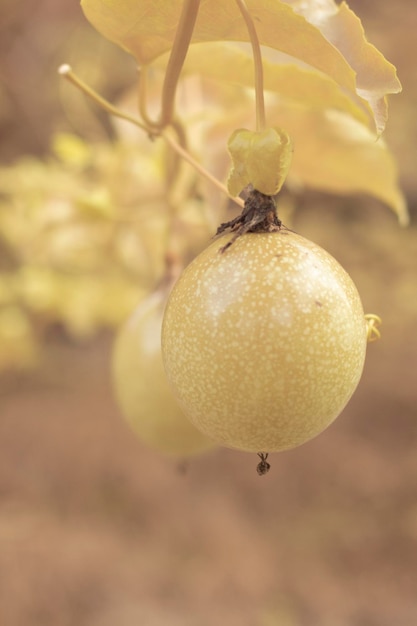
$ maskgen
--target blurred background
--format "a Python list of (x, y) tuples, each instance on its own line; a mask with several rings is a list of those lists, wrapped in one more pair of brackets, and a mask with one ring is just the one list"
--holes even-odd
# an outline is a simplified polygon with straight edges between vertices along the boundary
[[(363, 21), (368, 37), (397, 68), (404, 92), (390, 99), (390, 117), (385, 137), (399, 163), (401, 183), (408, 200), (412, 224), (403, 230), (390, 210), (371, 199), (334, 197), (316, 192), (300, 193), (291, 214), (292, 227), (333, 253), (355, 280), (367, 311), (383, 317), (382, 340), (369, 346), (363, 381), (342, 416), (320, 437), (293, 451), (273, 455), (271, 473), (259, 479), (252, 455), (218, 449), (183, 464), (144, 447), (124, 422), (112, 393), (110, 365), (114, 329), (159, 277), (161, 267), (149, 273), (143, 269), (154, 250), (140, 247), (142, 229), (131, 223), (132, 209), (149, 181), (154, 185), (149, 204), (153, 216), (161, 210), (158, 173), (149, 172), (134, 149), (118, 146), (111, 121), (56, 75), (61, 62), (82, 69), (83, 78), (113, 102), (122, 99), (136, 81), (135, 61), (102, 38), (87, 23), (77, 3), (66, 0), (3, 0), (0, 33), (0, 153), (0, 623), (9, 626), (212, 626), (415, 626), (417, 622), (417, 341), (416, 122), (417, 92), (415, 26), (417, 10), (409, 1), (353, 0), (349, 3)], [(144, 220), (146, 232), (158, 237), (160, 225), (149, 216)], [(200, 242), (211, 235), (196, 223), (193, 234)]]

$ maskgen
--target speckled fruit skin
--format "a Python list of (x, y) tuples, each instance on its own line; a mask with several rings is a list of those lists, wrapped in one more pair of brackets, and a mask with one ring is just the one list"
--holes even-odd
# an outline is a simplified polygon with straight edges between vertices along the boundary
[(160, 341), (163, 313), (167, 297), (166, 290), (159, 290), (143, 300), (118, 333), (114, 346), (112, 364), (113, 385), (116, 397), (124, 416), (142, 442), (159, 451), (169, 455), (183, 457), (191, 456), (212, 448), (214, 444), (199, 432), (185, 416), (171, 390), (167, 381), (163, 366)]
[(219, 444), (247, 451), (279, 451), (300, 445), (323, 431), (340, 413), (354, 392), (362, 373), (366, 349), (366, 325), (360, 297), (350, 277), (334, 258), (317, 245), (293, 232), (284, 229), (276, 233), (255, 233), (242, 235), (223, 254), (219, 251), (231, 238), (230, 234), (218, 238), (187, 267), (173, 289), (165, 311), (162, 334), (162, 350), (165, 368), (172, 387), (192, 423)]

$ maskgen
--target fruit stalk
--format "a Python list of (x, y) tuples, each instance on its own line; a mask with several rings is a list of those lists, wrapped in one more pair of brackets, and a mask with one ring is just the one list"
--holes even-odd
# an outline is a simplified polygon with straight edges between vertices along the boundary
[(279, 231), (283, 225), (277, 214), (277, 208), (276, 203), (273, 197), (262, 193), (255, 189), (251, 189), (244, 203), (244, 207), (242, 213), (232, 220), (221, 224), (217, 229), (216, 236), (229, 229), (236, 234), (220, 251), (225, 252), (236, 240), (240, 236), (249, 232), (262, 232), (266, 233)]

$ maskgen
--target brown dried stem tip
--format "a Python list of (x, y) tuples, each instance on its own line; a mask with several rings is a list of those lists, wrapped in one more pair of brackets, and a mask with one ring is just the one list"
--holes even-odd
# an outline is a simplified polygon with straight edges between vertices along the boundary
[(224, 246), (220, 249), (222, 253), (233, 244), (238, 237), (248, 232), (268, 232), (279, 231), (283, 225), (277, 214), (277, 209), (275, 201), (273, 197), (264, 194), (253, 188), (249, 193), (244, 203), (244, 207), (242, 213), (231, 221), (223, 223), (217, 229), (216, 236), (228, 229), (235, 233), (234, 237)]
[(268, 454), (268, 453), (258, 453), (258, 457), (261, 459), (257, 466), (257, 472), (260, 476), (264, 475), (269, 472), (270, 468), (270, 464), (267, 462)]

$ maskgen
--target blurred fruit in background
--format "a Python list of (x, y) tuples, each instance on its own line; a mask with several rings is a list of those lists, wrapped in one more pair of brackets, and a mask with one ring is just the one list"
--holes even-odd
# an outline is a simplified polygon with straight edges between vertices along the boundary
[(113, 381), (115, 393), (123, 414), (142, 442), (155, 449), (169, 455), (184, 457), (191, 456), (212, 448), (215, 444), (201, 434), (191, 423), (180, 408), (166, 378), (161, 353), (161, 335), (162, 321), (170, 285), (164, 285), (143, 299), (125, 323), (121, 326), (116, 337), (112, 361)]

